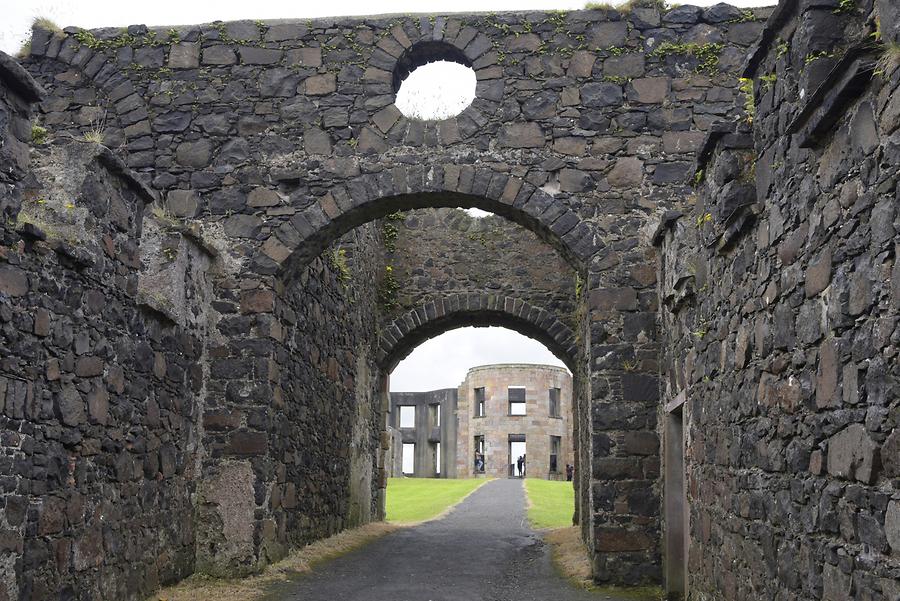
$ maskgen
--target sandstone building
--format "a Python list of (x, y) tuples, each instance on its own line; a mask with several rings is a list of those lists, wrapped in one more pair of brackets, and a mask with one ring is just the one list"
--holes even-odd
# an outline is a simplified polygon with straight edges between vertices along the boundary
[[(597, 582), (658, 583), (693, 600), (897, 599), (900, 579), (900, 220), (900, 8), (895, 0), (783, 0), (773, 9), (677, 6), (637, 0), (624, 8), (217, 23), (179, 27), (52, 31), (37, 27), (23, 61), (0, 57), (0, 599), (141, 599), (161, 585), (197, 572), (232, 576), (257, 571), (293, 548), (383, 515), (389, 446), (387, 375), (418, 343), (467, 324), (505, 326), (538, 339), (571, 371), (577, 515)], [(438, 57), (462, 64), (478, 76), (474, 101), (459, 114), (435, 123), (408, 119), (393, 103), (408, 72)], [(475, 206), (497, 215), (477, 224), (455, 209)]]
[(390, 472), (392, 476), (463, 478), (486, 476), (503, 477), (517, 475), (516, 462), (519, 456), (527, 453), (527, 477), (559, 480), (566, 478), (565, 467), (574, 464), (572, 433), (571, 377), (566, 369), (546, 365), (498, 364), (472, 367), (458, 388), (419, 393), (391, 392), (391, 411), (388, 419), (392, 442)]

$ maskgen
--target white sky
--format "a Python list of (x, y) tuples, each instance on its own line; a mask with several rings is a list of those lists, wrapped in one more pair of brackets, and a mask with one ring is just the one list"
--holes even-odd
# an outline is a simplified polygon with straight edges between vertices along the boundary
[[(392, 13), (463, 12), (546, 9), (560, 10), (582, 8), (586, 0), (396, 0), (377, 2), (354, 0), (332, 0), (328, 2), (269, 0), (221, 0), (216, 2), (175, 0), (134, 1), (127, 0), (0, 0), (0, 50), (14, 55), (30, 34), (30, 25), (35, 17), (47, 17), (62, 27), (73, 25), (86, 28), (115, 27), (137, 24), (152, 26), (196, 24), (219, 20), (301, 18)], [(463, 379), (468, 368), (481, 364), (515, 362), (563, 365), (539, 342), (502, 328), (461, 328), (427, 341), (397, 366), (391, 378), (391, 390), (417, 391), (456, 387)], [(732, 4), (743, 7), (772, 5), (776, 0), (732, 0)], [(718, 0), (693, 0), (692, 4), (703, 6), (715, 4)]]
[[(327, 2), (315, 2), (311, 0), (258, 0), (254, 2), (243, 0), (196, 1), (186, 0), (153, 0), (149, 1), (115, 0), (0, 0), (0, 50), (15, 54), (29, 35), (31, 21), (37, 16), (49, 18), (62, 27), (73, 25), (88, 28), (142, 24), (150, 26), (198, 24), (218, 20), (300, 18), (391, 13), (462, 12), (543, 9), (574, 9), (584, 7), (586, 0), (394, 0), (377, 2), (356, 0), (331, 0)], [(731, 0), (735, 6), (761, 6), (775, 4), (775, 0)], [(694, 0), (690, 3), (703, 6), (715, 4), (717, 0)]]
[(463, 380), (468, 369), (478, 365), (498, 363), (536, 363), (563, 366), (565, 365), (540, 343), (508, 329), (496, 327), (486, 328), (465, 327), (454, 330), (427, 341), (415, 349), (412, 354), (399, 364), (391, 375), (390, 386), (391, 391), (423, 391), (457, 387)]

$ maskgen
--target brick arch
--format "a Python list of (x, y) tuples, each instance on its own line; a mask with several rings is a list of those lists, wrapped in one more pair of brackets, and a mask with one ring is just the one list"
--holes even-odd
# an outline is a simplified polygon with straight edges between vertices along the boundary
[(593, 230), (564, 200), (557, 199), (519, 178), (482, 166), (438, 165), (398, 166), (380, 173), (363, 175), (335, 187), (291, 218), (290, 222), (277, 229), (262, 245), (254, 263), (257, 269), (262, 272), (286, 274), (309, 263), (334, 241), (356, 227), (400, 210), (448, 207), (474, 207), (495, 213), (526, 227), (552, 246), (576, 269), (583, 268), (595, 249)]
[(30, 57), (34, 58), (55, 60), (76, 69), (88, 79), (92, 85), (106, 94), (109, 101), (109, 108), (122, 128), (130, 130), (135, 138), (151, 134), (151, 121), (144, 94), (136, 88), (131, 79), (122, 72), (114, 57), (101, 50), (94, 50), (78, 42), (74, 36), (70, 35), (61, 36), (35, 25), (31, 40)]
[(431, 301), (413, 309), (395, 319), (381, 330), (378, 364), (388, 373), (420, 344), (429, 339), (454, 329), (469, 326), (483, 327), (492, 326), (506, 327), (541, 342), (576, 374), (577, 343), (572, 330), (551, 313), (516, 298), (486, 294), (461, 294), (451, 295)]

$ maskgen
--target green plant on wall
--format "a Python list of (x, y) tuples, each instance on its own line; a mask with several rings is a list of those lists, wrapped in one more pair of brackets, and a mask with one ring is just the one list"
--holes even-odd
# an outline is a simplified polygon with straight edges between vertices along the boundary
[(691, 56), (698, 59), (699, 63), (696, 68), (696, 72), (711, 74), (718, 71), (719, 61), (719, 57), (725, 45), (719, 43), (708, 43), (704, 44), (690, 43), (681, 43), (663, 42), (649, 54), (649, 56), (663, 58), (667, 56), (674, 55)]
[(389, 253), (395, 252), (396, 248), (396, 242), (399, 235), (399, 230), (396, 223), (405, 220), (405, 213), (398, 211), (388, 215), (384, 219), (382, 226), (382, 237), (385, 250)]
[(397, 295), (401, 285), (398, 283), (394, 274), (394, 269), (392, 265), (386, 265), (385, 270), (379, 283), (377, 293), (379, 306), (386, 312), (399, 306)]
[(755, 108), (754, 83), (752, 79), (748, 78), (740, 78), (740, 83), (739, 90), (744, 96), (744, 108), (746, 115), (746, 119), (749, 124), (753, 123), (755, 116)]
[(854, 12), (856, 8), (855, 0), (839, 0), (838, 6), (832, 11), (835, 14), (848, 14)]
[(341, 248), (331, 251), (329, 254), (329, 262), (332, 268), (335, 272), (338, 280), (341, 284), (345, 285), (349, 282), (351, 275), (347, 258), (347, 254), (345, 249)]
[(876, 74), (883, 77), (890, 73), (900, 65), (900, 43), (893, 42), (885, 44), (883, 52), (876, 65)]
[(32, 143), (38, 145), (44, 144), (48, 141), (48, 137), (49, 133), (47, 129), (37, 124), (32, 125), (31, 133)]

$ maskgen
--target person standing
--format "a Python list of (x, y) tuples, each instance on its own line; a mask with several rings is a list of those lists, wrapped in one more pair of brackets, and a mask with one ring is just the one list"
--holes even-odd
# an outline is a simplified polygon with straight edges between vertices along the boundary
[(567, 481), (571, 481), (573, 480), (574, 472), (574, 466), (570, 464), (566, 464), (566, 477)]
[(518, 477), (522, 478), (523, 474), (524, 456), (519, 456), (516, 461), (517, 471)]

